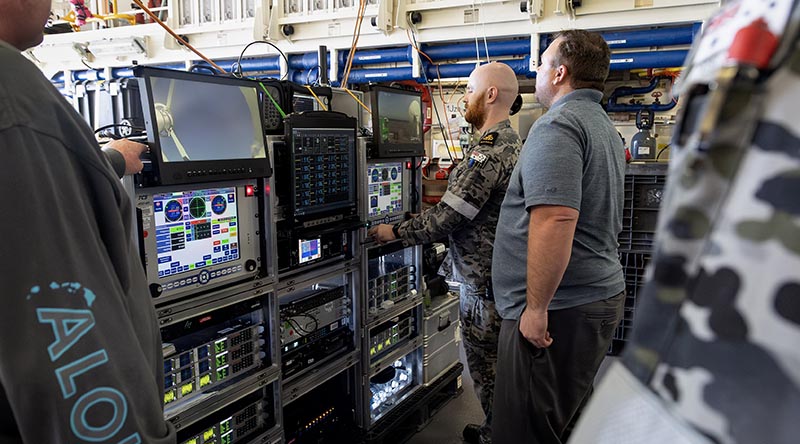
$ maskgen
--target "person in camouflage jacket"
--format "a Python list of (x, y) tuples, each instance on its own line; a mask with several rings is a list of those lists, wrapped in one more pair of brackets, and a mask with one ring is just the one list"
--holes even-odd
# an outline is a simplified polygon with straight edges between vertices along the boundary
[(500, 208), (521, 147), (521, 139), (509, 122), (509, 111), (518, 93), (518, 83), (514, 72), (506, 64), (490, 63), (476, 68), (470, 76), (464, 101), (467, 105), (466, 119), (482, 134), (467, 156), (451, 173), (446, 193), (438, 204), (418, 216), (393, 226), (384, 224), (373, 228), (368, 232), (378, 243), (401, 239), (406, 245), (416, 245), (430, 242), (449, 236), (451, 249), (439, 273), (461, 284), (460, 313), (468, 367), (486, 419), (482, 426), (468, 425), (463, 434), (468, 442), (489, 442), (491, 434), (491, 414), (500, 319), (495, 308), (491, 285), (491, 270), (492, 250)]

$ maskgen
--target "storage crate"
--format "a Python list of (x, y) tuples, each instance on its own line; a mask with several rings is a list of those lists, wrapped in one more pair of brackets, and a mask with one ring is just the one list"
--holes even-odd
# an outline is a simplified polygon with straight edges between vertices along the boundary
[(653, 164), (651, 165), (629, 165), (625, 175), (622, 229), (618, 239), (621, 251), (650, 251), (653, 245), (661, 202), (666, 181), (667, 164)]
[(638, 252), (620, 251), (620, 259), (623, 269), (626, 287), (625, 305), (622, 319), (613, 336), (608, 355), (618, 355), (624, 347), (625, 342), (629, 340), (634, 320), (635, 309), (638, 295), (640, 294), (645, 283), (645, 272), (651, 258), (650, 253)]
[(453, 366), (459, 363), (459, 343), (455, 338), (437, 350), (430, 353), (426, 350), (423, 361), (423, 383), (426, 385), (437, 379), (445, 372)]
[(426, 310), (423, 325), (423, 343), (425, 347), (425, 353), (430, 354), (436, 351), (455, 339), (456, 330), (459, 325), (459, 297), (449, 297), (440, 299), (445, 301), (432, 309)]

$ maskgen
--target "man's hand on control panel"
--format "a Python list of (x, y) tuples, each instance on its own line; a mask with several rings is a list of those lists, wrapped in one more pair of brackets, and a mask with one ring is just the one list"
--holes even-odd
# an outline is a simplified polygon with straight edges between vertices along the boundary
[(385, 224), (380, 224), (369, 229), (368, 234), (370, 236), (374, 239), (374, 241), (380, 244), (384, 244), (392, 241), (397, 239), (395, 234), (393, 225)]
[(143, 170), (143, 164), (140, 158), (148, 149), (147, 145), (125, 139), (118, 139), (110, 142), (104, 146), (104, 149), (112, 149), (121, 154), (125, 162), (125, 175), (136, 174)]

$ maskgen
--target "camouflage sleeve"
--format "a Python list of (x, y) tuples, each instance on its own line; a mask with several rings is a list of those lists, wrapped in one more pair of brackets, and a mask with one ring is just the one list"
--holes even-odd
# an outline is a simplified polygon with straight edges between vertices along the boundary
[(451, 177), (446, 193), (438, 204), (418, 217), (400, 224), (397, 228), (397, 232), (404, 241), (410, 244), (417, 244), (429, 242), (448, 236), (460, 225), (474, 219), (489, 199), (500, 174), (500, 165), (493, 157), (474, 151), (471, 157), (458, 166)]
[(448, 205), (443, 202), (439, 202), (438, 204), (424, 212), (418, 217), (403, 222), (397, 225), (397, 232), (401, 240), (410, 245), (417, 245), (434, 241), (446, 237), (455, 230), (458, 226), (467, 221), (465, 217)]
[(501, 173), (501, 166), (498, 160), (478, 151), (473, 151), (470, 157), (459, 166), (460, 170), (454, 179), (448, 186), (447, 190), (441, 201), (445, 203), (467, 219), (472, 220), (476, 217), (485, 204), (489, 199)]

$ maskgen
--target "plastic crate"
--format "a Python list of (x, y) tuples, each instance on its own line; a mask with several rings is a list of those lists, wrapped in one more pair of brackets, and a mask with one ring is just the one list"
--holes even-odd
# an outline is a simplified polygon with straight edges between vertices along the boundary
[(653, 245), (661, 202), (666, 181), (667, 164), (655, 164), (646, 166), (629, 165), (625, 178), (622, 229), (618, 239), (620, 246), (620, 250), (631, 251), (650, 251)]
[(620, 261), (623, 267), (623, 271), (626, 285), (626, 295), (623, 316), (612, 338), (612, 342), (608, 354), (611, 355), (618, 355), (623, 350), (625, 342), (629, 340), (631, 331), (633, 327), (634, 317), (637, 299), (645, 283), (645, 272), (651, 258), (650, 253), (638, 252), (620, 251)]

